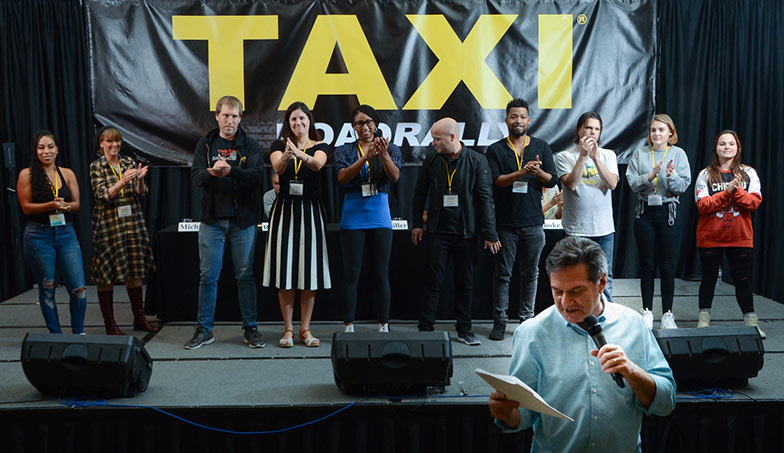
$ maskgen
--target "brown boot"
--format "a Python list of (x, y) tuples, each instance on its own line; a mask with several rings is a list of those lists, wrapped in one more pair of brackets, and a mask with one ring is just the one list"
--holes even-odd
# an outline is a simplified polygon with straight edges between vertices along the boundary
[(108, 335), (127, 335), (122, 331), (120, 330), (115, 321), (113, 310), (113, 292), (111, 289), (107, 291), (98, 291), (98, 296), (99, 304), (103, 317), (107, 336)]
[(134, 318), (133, 329), (136, 330), (145, 331), (155, 333), (159, 331), (159, 329), (148, 322), (144, 310), (142, 294), (142, 286), (131, 288), (126, 288), (131, 304)]

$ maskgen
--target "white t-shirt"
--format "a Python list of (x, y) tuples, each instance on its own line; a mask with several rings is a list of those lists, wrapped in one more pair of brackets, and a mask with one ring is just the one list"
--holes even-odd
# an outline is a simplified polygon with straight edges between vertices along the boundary
[[(575, 190), (570, 190), (564, 185), (562, 224), (566, 233), (570, 235), (594, 237), (609, 235), (615, 231), (613, 218), (611, 189), (602, 182), (595, 164), (591, 157), (586, 157), (584, 169)], [(572, 171), (580, 155), (579, 150), (575, 147), (568, 150), (557, 153), (554, 157), (559, 180)], [(611, 174), (618, 175), (617, 159), (615, 153), (610, 150), (598, 148), (598, 157)]]

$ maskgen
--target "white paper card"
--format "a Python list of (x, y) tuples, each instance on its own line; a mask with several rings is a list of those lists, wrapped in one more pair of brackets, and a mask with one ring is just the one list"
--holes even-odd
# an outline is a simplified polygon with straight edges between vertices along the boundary
[(476, 369), (473, 371), (496, 390), (506, 394), (509, 399), (520, 403), (520, 407), (551, 416), (572, 422), (575, 421), (551, 406), (537, 393), (527, 385), (514, 376), (493, 374), (480, 369)]
[(367, 183), (366, 184), (362, 184), (361, 188), (362, 190), (362, 196), (365, 197), (369, 197), (378, 194), (375, 184), (371, 184)]
[(528, 189), (528, 182), (526, 181), (522, 181), (518, 180), (513, 182), (513, 187), (512, 189), (513, 193), (527, 193)]
[(304, 187), (303, 183), (295, 182), (290, 182), (289, 187), (289, 194), (292, 195), (298, 196), (302, 196), (304, 191)]
[(393, 219), (392, 222), (392, 229), (395, 230), (408, 230), (408, 224), (407, 220), (403, 219)]
[(200, 222), (179, 222), (178, 225), (178, 232), (198, 232), (200, 228)]
[(128, 217), (132, 215), (132, 210), (131, 205), (121, 205), (117, 207), (118, 217), (121, 218)]
[(651, 206), (661, 206), (663, 202), (662, 197), (661, 195), (657, 194), (649, 194), (648, 197), (648, 205)]
[(444, 195), (443, 204), (444, 207), (457, 207), (459, 206), (458, 195)]
[(54, 214), (50, 214), (49, 216), (50, 224), (51, 227), (61, 226), (66, 224), (65, 219), (65, 217), (63, 213), (58, 213)]

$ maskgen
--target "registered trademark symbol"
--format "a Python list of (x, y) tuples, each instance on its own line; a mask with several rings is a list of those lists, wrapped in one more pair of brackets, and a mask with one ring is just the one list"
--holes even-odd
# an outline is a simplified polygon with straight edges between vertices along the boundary
[(587, 23), (587, 16), (584, 14), (580, 14), (577, 18), (577, 23), (582, 25), (586, 23)]

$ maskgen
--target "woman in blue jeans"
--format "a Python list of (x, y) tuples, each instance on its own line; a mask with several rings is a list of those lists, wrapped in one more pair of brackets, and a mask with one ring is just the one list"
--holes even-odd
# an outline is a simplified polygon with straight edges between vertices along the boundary
[(51, 333), (62, 333), (55, 301), (55, 274), (59, 272), (69, 293), (70, 299), (71, 329), (74, 334), (83, 334), (86, 305), (85, 282), (81, 249), (71, 222), (73, 214), (80, 208), (78, 183), (72, 170), (57, 166), (58, 145), (54, 134), (48, 131), (40, 131), (34, 135), (30, 166), (20, 172), (17, 187), (17, 194), (23, 213), (29, 218), (24, 233), (24, 256), (32, 270), (39, 289), (39, 303), (47, 327)]

